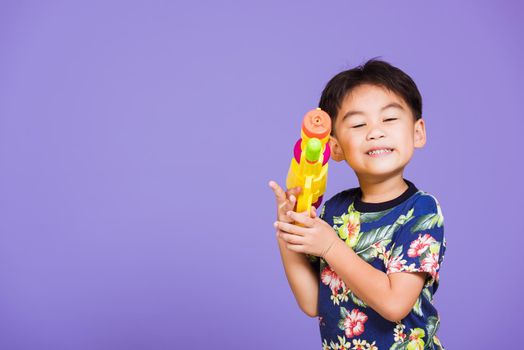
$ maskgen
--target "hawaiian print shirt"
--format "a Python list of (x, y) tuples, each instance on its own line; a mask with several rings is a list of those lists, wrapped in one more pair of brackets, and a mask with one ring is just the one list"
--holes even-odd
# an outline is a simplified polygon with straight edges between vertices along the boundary
[(372, 350), (395, 349), (444, 349), (436, 335), (440, 322), (438, 313), (433, 304), (433, 297), (439, 285), (439, 271), (443, 260), (446, 247), (443, 231), (443, 215), (439, 204), (435, 197), (423, 191), (417, 189), (413, 183), (404, 179), (409, 188), (403, 194), (392, 200), (380, 203), (366, 203), (361, 201), (361, 188), (353, 188), (338, 193), (325, 203), (319, 216), (335, 229), (339, 237), (363, 259), (377, 269), (387, 274), (399, 272), (427, 272), (424, 286), (417, 300), (409, 314), (399, 322), (388, 321), (357, 297), (331, 267), (322, 258), (306, 255), (319, 273), (318, 317), (323, 349), (367, 349)]

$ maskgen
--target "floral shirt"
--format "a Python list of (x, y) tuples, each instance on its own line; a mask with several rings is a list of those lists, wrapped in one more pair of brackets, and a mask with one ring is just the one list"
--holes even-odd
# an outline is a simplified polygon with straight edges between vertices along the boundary
[(443, 260), (446, 245), (443, 233), (443, 216), (438, 201), (432, 195), (417, 189), (413, 183), (405, 179), (408, 189), (398, 197), (389, 201), (380, 203), (366, 203), (361, 201), (361, 188), (353, 188), (338, 193), (325, 203), (319, 216), (335, 229), (339, 237), (363, 259), (377, 269), (387, 274), (399, 272), (426, 272), (425, 284), (416, 302), (408, 315), (400, 321), (395, 323), (387, 320), (370, 307), (349, 289), (335, 271), (321, 258), (310, 255), (306, 255), (319, 273), (318, 317), (323, 349), (369, 349), (373, 350), (394, 349), (443, 349), (436, 335), (439, 325), (439, 315), (433, 304), (433, 296), (439, 286), (439, 270)]

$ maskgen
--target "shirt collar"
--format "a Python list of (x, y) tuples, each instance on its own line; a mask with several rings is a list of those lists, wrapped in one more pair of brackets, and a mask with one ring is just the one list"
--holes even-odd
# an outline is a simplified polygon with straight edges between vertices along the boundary
[(358, 187), (356, 193), (354, 201), (354, 207), (356, 211), (363, 212), (374, 212), (383, 211), (394, 207), (400, 204), (406, 200), (418, 191), (417, 187), (410, 181), (406, 179), (403, 179), (408, 186), (408, 188), (402, 194), (395, 198), (391, 200), (383, 202), (376, 203), (372, 203), (362, 202), (361, 198), (362, 194), (360, 187)]

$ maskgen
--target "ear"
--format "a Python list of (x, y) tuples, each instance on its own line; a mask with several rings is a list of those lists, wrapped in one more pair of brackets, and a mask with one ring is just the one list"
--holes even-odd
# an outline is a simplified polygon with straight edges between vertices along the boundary
[(329, 143), (330, 148), (331, 152), (331, 157), (334, 161), (339, 162), (345, 159), (344, 156), (342, 149), (339, 144), (337, 140), (334, 136), (330, 136)]
[(423, 148), (426, 142), (426, 138), (425, 123), (423, 119), (422, 118), (418, 120), (417, 120), (414, 126), (414, 144), (415, 148)]

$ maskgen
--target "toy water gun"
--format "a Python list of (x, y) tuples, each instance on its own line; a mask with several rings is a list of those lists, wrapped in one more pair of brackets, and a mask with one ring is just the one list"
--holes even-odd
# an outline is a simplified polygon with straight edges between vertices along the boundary
[(303, 119), (301, 130), (301, 138), (295, 143), (294, 150), (294, 156), (291, 161), (286, 181), (287, 188), (291, 188), (300, 186), (302, 190), (297, 198), (296, 212), (302, 212), (307, 211), (310, 216), (310, 211), (312, 204), (317, 210), (321, 203), (326, 188), (328, 167), (328, 162), (330, 155), (330, 148), (328, 142), (331, 129), (331, 120), (328, 114), (319, 108), (308, 111)]

